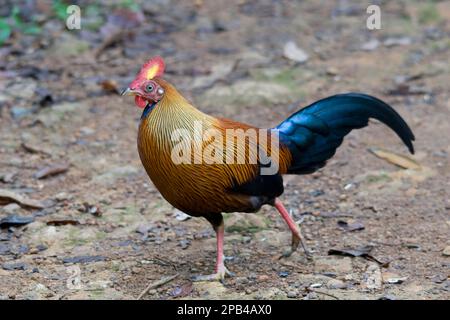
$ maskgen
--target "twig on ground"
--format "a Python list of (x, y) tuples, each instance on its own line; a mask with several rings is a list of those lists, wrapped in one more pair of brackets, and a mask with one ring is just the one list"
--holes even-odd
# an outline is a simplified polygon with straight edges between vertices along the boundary
[(333, 298), (337, 300), (341, 300), (339, 298), (329, 293), (322, 291), (309, 288), (305, 288), (306, 291), (308, 292), (312, 292), (328, 296)]
[(137, 298), (136, 300), (140, 300), (148, 291), (159, 287), (168, 283), (173, 280), (179, 276), (179, 273), (176, 274), (172, 276), (166, 277), (165, 277), (153, 283), (150, 283), (140, 294)]

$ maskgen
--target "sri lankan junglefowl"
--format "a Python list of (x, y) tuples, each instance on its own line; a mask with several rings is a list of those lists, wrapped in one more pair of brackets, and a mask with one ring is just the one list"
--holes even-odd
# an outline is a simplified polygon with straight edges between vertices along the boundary
[(161, 57), (155, 57), (145, 63), (135, 78), (122, 95), (135, 95), (135, 104), (143, 110), (138, 131), (137, 145), (141, 161), (154, 185), (171, 205), (191, 216), (206, 218), (213, 226), (217, 239), (217, 256), (215, 274), (195, 277), (196, 280), (222, 280), (230, 273), (225, 266), (223, 249), (224, 237), (224, 223), (222, 213), (233, 212), (256, 212), (265, 204), (275, 207), (286, 222), (292, 234), (291, 248), (283, 256), (290, 256), (301, 243), (305, 253), (309, 254), (299, 228), (279, 199), (284, 190), (282, 176), (286, 174), (310, 174), (325, 166), (327, 160), (333, 156), (345, 137), (351, 130), (366, 127), (370, 118), (377, 119), (392, 129), (412, 153), (414, 136), (407, 124), (395, 110), (383, 101), (369, 95), (358, 93), (339, 94), (325, 98), (301, 109), (273, 128), (263, 129), (235, 121), (213, 117), (197, 109), (171, 84), (163, 79), (165, 63)]

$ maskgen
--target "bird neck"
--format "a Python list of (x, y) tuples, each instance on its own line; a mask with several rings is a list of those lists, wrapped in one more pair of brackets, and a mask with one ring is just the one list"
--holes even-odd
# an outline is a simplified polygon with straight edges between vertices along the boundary
[(149, 111), (143, 113), (141, 128), (149, 134), (159, 140), (170, 140), (174, 130), (182, 129), (192, 133), (196, 124), (201, 123), (204, 129), (212, 128), (215, 122), (214, 118), (200, 111), (191, 104), (169, 83), (161, 79), (156, 80), (165, 91), (163, 98), (155, 106), (149, 106)]

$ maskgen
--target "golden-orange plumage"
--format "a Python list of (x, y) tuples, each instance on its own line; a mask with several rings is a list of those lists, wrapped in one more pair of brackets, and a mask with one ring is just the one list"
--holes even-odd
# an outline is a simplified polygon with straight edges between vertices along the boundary
[[(239, 164), (207, 164), (207, 159), (200, 164), (175, 164), (171, 158), (171, 153), (177, 141), (172, 141), (171, 136), (175, 129), (185, 129), (193, 133), (195, 121), (201, 122), (204, 130), (212, 128), (222, 131), (225, 140), (225, 130), (240, 128), (244, 130), (255, 127), (225, 119), (218, 119), (203, 113), (194, 107), (178, 93), (174, 87), (162, 79), (155, 79), (165, 90), (165, 96), (156, 106), (147, 117), (143, 118), (139, 126), (138, 141), (138, 150), (143, 164), (150, 178), (166, 200), (179, 209), (192, 215), (198, 216), (240, 211), (255, 211), (254, 204), (248, 195), (236, 193), (231, 191), (233, 184), (242, 184), (255, 178), (258, 173), (258, 165), (249, 163)], [(280, 154), (280, 172), (286, 172), (290, 158), (288, 150), (281, 149)], [(225, 148), (224, 153), (232, 153), (243, 152), (235, 147), (231, 150)], [(246, 159), (249, 158), (249, 140), (246, 140)], [(197, 150), (203, 150), (207, 145), (203, 142), (202, 148)], [(221, 142), (212, 141), (212, 144)], [(192, 159), (196, 156), (192, 153)]]
[[(262, 205), (269, 204), (275, 207), (286, 222), (292, 233), (291, 249), (284, 255), (291, 255), (301, 243), (307, 252), (299, 227), (278, 198), (283, 192), (282, 174), (306, 174), (314, 172), (323, 167), (334, 154), (350, 130), (366, 127), (371, 117), (380, 121), (394, 130), (412, 153), (414, 136), (407, 124), (395, 110), (383, 101), (369, 95), (358, 93), (339, 94), (317, 101), (293, 114), (273, 129), (261, 129), (227, 119), (219, 119), (206, 114), (193, 107), (174, 87), (162, 79), (165, 64), (161, 57), (154, 57), (145, 64), (124, 94), (134, 94), (137, 107), (145, 107), (138, 132), (138, 149), (141, 160), (149, 176), (164, 198), (175, 207), (193, 216), (204, 216), (213, 226), (217, 235), (217, 253), (216, 274), (199, 279), (223, 279), (227, 271), (224, 264), (223, 253), (224, 226), (221, 212), (251, 212), (259, 210)], [(267, 166), (265, 154), (271, 158), (270, 168), (277, 168), (270, 173), (263, 171)], [(243, 135), (228, 136), (230, 130), (240, 131)], [(216, 132), (210, 136), (206, 135), (210, 131)], [(256, 135), (251, 137), (248, 132), (252, 132)], [(201, 136), (197, 135), (199, 125)]]

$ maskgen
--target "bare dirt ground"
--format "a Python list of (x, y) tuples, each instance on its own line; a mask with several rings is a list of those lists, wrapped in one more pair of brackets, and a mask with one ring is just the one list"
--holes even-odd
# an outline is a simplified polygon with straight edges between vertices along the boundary
[[(145, 3), (126, 1), (105, 5), (79, 2), (82, 9), (82, 31), (68, 31), (58, 15), (58, 5), (17, 4), (19, 21), (38, 24), (37, 34), (28, 35), (16, 28), (0, 49), (0, 299), (133, 299), (149, 284), (179, 273), (175, 279), (146, 293), (143, 299), (232, 298), (253, 299), (450, 299), (450, 191), (449, 135), (450, 131), (450, 1), (381, 1), (382, 29), (370, 31), (366, 28), (367, 4), (359, 1), (226, 1), (183, 1), (182, 5), (169, 0), (160, 0)], [(142, 168), (135, 145), (140, 112), (129, 98), (120, 97), (117, 92), (128, 84), (144, 61), (157, 53), (166, 59), (168, 79), (203, 111), (261, 126), (274, 126), (293, 112), (317, 99), (341, 92), (357, 91), (374, 95), (391, 104), (407, 121), (416, 135), (416, 153), (412, 158), (421, 165), (406, 164), (406, 170), (375, 156), (367, 150), (376, 147), (407, 156), (407, 150), (387, 127), (374, 122), (368, 128), (352, 132), (326, 167), (314, 175), (285, 177), (286, 191), (282, 198), (302, 227), (309, 246), (315, 251), (313, 261), (308, 261), (301, 251), (287, 259), (277, 260), (290, 243), (288, 228), (274, 210), (268, 207), (255, 214), (226, 214), (226, 245), (227, 267), (237, 274), (223, 283), (190, 282), (191, 275), (212, 273), (215, 256), (215, 236), (209, 224), (201, 218), (184, 220), (158, 193)], [(284, 46), (291, 40), (308, 55), (301, 64), (284, 57)], [(350, 249), (367, 254), (359, 257), (330, 255), (330, 249)], [(0, 15), (11, 21), (11, 6), (3, 6)]]

